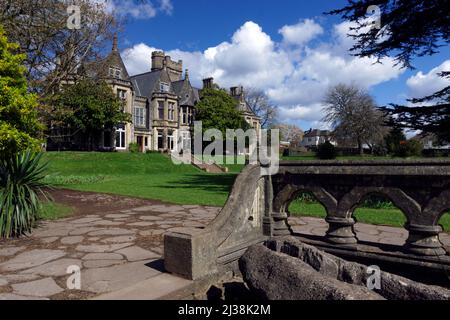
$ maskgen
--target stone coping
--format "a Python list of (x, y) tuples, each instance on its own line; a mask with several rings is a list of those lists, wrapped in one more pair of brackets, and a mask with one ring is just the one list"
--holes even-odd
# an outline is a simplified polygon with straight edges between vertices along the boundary
[(376, 175), (401, 175), (412, 176), (417, 175), (440, 176), (450, 176), (450, 160), (433, 159), (429, 160), (341, 160), (309, 161), (280, 161), (279, 173), (283, 173), (288, 172), (296, 174), (343, 174), (347, 175), (351, 174)]

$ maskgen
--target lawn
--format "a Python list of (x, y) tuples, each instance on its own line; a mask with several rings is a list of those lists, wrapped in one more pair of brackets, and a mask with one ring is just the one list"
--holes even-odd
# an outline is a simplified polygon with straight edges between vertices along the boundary
[(178, 204), (193, 204), (219, 206), (224, 205), (236, 177), (236, 173), (224, 174), (208, 174), (190, 165), (174, 165), (169, 157), (157, 153), (145, 154), (119, 153), (88, 153), (68, 152), (56, 153), (45, 153), (44, 159), (49, 161), (49, 176), (46, 180), (58, 187), (84, 191), (102, 192), (142, 198), (160, 200)]
[[(237, 174), (242, 170), (243, 165), (227, 165), (231, 172), (227, 174), (210, 174), (202, 171), (190, 165), (175, 165), (168, 156), (156, 153), (146, 154), (118, 153), (100, 153), (57, 152), (44, 154), (44, 159), (49, 161), (49, 174), (47, 181), (58, 187), (84, 191), (106, 193), (158, 200), (179, 204), (190, 204), (220, 206), (224, 205)], [(373, 209), (367, 208), (361, 208), (356, 211), (356, 217), (358, 221), (367, 223), (397, 226), (403, 226), (405, 221), (403, 214), (398, 210), (394, 208)], [(325, 209), (319, 204), (296, 201), (292, 204), (290, 209), (293, 214), (318, 217), (325, 217)], [(56, 217), (65, 215), (68, 209), (56, 206), (47, 208), (44, 217)], [(446, 214), (441, 221), (447, 231), (450, 231), (450, 214)]]
[[(402, 212), (395, 208), (374, 209), (370, 208), (363, 208), (361, 207), (355, 210), (355, 219), (359, 222), (377, 225), (387, 225), (391, 226), (402, 227), (405, 225), (406, 219)], [(320, 203), (307, 203), (300, 201), (294, 201), (289, 208), (292, 215), (299, 216), (305, 216), (325, 218), (326, 216), (326, 210)], [(440, 223), (444, 228), (445, 231), (450, 232), (450, 214), (446, 214), (441, 218)]]

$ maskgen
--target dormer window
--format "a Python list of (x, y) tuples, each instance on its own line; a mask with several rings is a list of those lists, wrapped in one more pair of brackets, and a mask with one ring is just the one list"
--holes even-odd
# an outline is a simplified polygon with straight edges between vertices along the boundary
[(109, 70), (109, 76), (117, 79), (121, 79), (122, 72), (120, 68), (114, 67), (110, 67)]
[(160, 82), (160, 92), (169, 92), (170, 90), (170, 86), (169, 84), (164, 82)]

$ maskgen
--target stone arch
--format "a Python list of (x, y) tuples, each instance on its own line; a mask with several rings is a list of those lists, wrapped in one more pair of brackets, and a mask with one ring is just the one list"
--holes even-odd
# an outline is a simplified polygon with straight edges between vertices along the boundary
[[(450, 189), (444, 191), (438, 196), (431, 199), (426, 206), (423, 211), (423, 213), (418, 220), (419, 224), (426, 224), (437, 225), (442, 216), (447, 212), (450, 211)], [(421, 221), (426, 220), (427, 221)]]
[(344, 218), (352, 218), (354, 211), (364, 200), (369, 194), (377, 194), (388, 198), (394, 205), (400, 209), (405, 216), (408, 222), (415, 217), (421, 216), (421, 207), (418, 203), (399, 188), (383, 187), (355, 187), (339, 201), (338, 210), (338, 216)]
[(280, 212), (284, 213), (289, 214), (288, 210), (289, 206), (295, 199), (297, 195), (303, 192), (309, 192), (315, 197), (317, 201), (323, 205), (328, 215), (333, 214), (337, 209), (337, 200), (329, 193), (325, 189), (321, 187), (316, 187), (304, 185), (287, 185), (274, 197), (274, 203), (273, 210), (276, 212)]

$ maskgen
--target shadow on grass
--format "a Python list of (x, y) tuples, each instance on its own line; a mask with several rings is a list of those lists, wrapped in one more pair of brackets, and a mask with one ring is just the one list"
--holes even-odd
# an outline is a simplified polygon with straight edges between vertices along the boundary
[(164, 184), (157, 187), (175, 189), (186, 188), (209, 191), (226, 193), (230, 192), (236, 178), (237, 174), (193, 174), (191, 175), (187, 175), (181, 176), (179, 180), (169, 181), (165, 186)]

